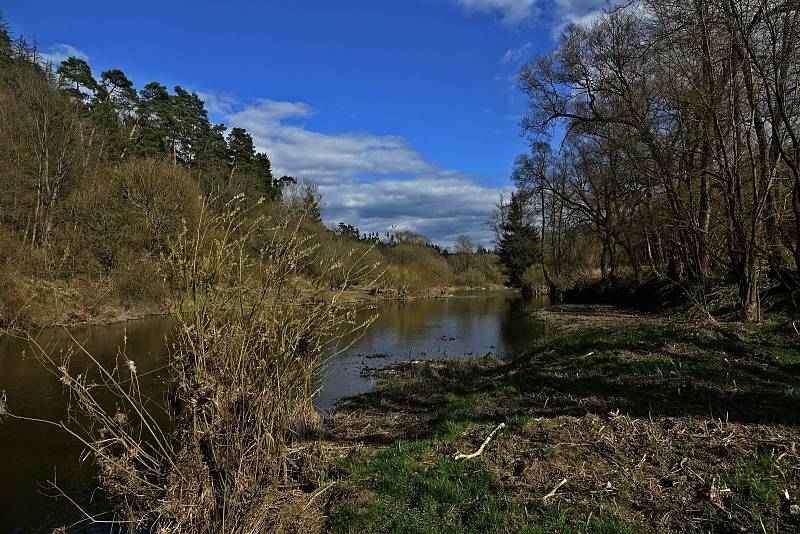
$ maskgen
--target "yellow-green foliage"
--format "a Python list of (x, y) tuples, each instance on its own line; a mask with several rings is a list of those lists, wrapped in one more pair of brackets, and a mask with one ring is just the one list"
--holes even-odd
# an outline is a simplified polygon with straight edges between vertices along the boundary
[(547, 284), (544, 277), (544, 274), (541, 263), (537, 263), (530, 266), (524, 273), (522, 277), (522, 282), (535, 290), (545, 288), (547, 288)]
[(479, 252), (475, 254), (468, 254), (460, 253), (449, 257), (449, 261), (453, 270), (453, 284), (457, 286), (470, 287), (476, 288), (491, 285), (502, 285), (504, 280), (498, 257), (494, 254), (483, 252)]

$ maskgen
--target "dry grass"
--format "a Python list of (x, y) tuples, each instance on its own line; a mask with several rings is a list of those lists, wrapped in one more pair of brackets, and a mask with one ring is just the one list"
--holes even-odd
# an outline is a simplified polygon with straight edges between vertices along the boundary
[[(100, 484), (117, 508), (114, 523), (142, 531), (208, 533), (226, 532), (251, 533), (294, 529), (301, 516), (308, 525), (315, 524), (313, 507), (306, 506), (319, 480), (316, 476), (321, 450), (312, 444), (320, 425), (312, 404), (318, 369), (371, 321), (356, 321), (356, 309), (341, 306), (337, 293), (323, 300), (308, 296), (309, 281), (300, 275), (305, 264), (318, 261), (315, 247), (293, 227), (272, 224), (236, 198), (214, 213), (204, 206), (197, 226), (184, 231), (172, 242), (164, 269), (176, 294), (174, 298), (178, 332), (169, 355), (166, 401), (143, 398), (139, 390), (136, 357), (121, 350), (115, 369), (105, 369), (89, 354), (85, 355), (95, 364), (89, 372), (72, 368), (69, 355), (52, 355), (48, 347), (33, 346), (72, 396), (71, 420), (57, 424), (83, 442), (100, 470)], [(375, 268), (352, 257), (323, 265), (323, 270), (336, 270), (345, 290), (352, 283), (368, 285)]]

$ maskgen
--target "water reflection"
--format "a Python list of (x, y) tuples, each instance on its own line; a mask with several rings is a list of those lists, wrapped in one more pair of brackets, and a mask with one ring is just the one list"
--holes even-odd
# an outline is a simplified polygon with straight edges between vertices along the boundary
[[(327, 411), (338, 398), (368, 390), (372, 382), (360, 376), (364, 365), (377, 366), (408, 359), (427, 359), (492, 354), (501, 358), (523, 351), (543, 331), (543, 325), (531, 319), (527, 311), (544, 306), (544, 300), (525, 301), (509, 292), (459, 294), (455, 298), (383, 303), (378, 308), (379, 318), (349, 350), (330, 364), (321, 377), (323, 389), (316, 401), (318, 408)], [(7, 418), (0, 427), (0, 532), (51, 532), (53, 528), (77, 521), (83, 518), (63, 499), (55, 500), (45, 495), (42, 484), (55, 476), (64, 491), (82, 503), (89, 502), (93, 486), (91, 465), (79, 463), (82, 446), (55, 427)], [(173, 328), (172, 320), (155, 318), (122, 324), (74, 329), (71, 333), (105, 365), (112, 365), (127, 333), (127, 352), (142, 373), (150, 373), (142, 381), (143, 394), (161, 399), (163, 384), (158, 371), (164, 363), (166, 340)], [(66, 398), (60, 383), (34, 358), (24, 355), (28, 344), (8, 336), (0, 338), (0, 392), (5, 389), (11, 413), (58, 421), (66, 416)], [(42, 332), (41, 339), (55, 346), (68, 346), (69, 338), (63, 330)], [(92, 512), (105, 509), (96, 495)], [(108, 532), (108, 528), (87, 528), (86, 532)], [(77, 357), (73, 364), (87, 365)], [(376, 354), (386, 354), (385, 358), (370, 358)]]
[[(403, 360), (482, 356), (489, 353), (497, 357), (506, 357), (521, 352), (543, 334), (544, 324), (532, 319), (528, 312), (546, 305), (546, 299), (540, 298), (525, 300), (512, 292), (490, 292), (462, 293), (453, 298), (383, 303), (380, 307), (378, 319), (348, 353), (341, 356), (326, 368), (323, 380), (324, 388), (316, 401), (317, 408), (328, 410), (337, 399), (366, 391), (372, 385), (372, 379), (360, 377), (364, 366), (376, 367)], [(386, 354), (387, 358), (371, 358), (377, 354)]]

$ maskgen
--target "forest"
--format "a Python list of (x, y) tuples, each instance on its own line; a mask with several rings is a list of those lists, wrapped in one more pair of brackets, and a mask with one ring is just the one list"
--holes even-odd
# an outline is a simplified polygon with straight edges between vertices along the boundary
[(519, 74), (518, 85), (530, 104), (520, 125), (532, 149), (518, 157), (513, 175), (517, 190), (503, 210), (523, 209), (538, 222), (543, 235), (544, 275), (553, 293), (568, 289), (588, 278), (599, 278), (607, 288), (624, 279), (637, 285), (654, 275), (680, 287), (698, 308), (706, 312), (720, 300), (720, 287), (736, 287), (729, 299), (742, 320), (755, 321), (762, 319), (762, 301), (769, 292), (783, 294), (796, 312), (800, 279), (800, 97), (797, 90), (800, 61), (800, 13), (793, 1), (695, 1), (649, 0), (610, 10), (590, 26), (572, 25), (563, 32), (557, 49), (532, 58)]
[[(35, 46), (19, 36), (15, 38), (5, 23), (0, 28), (0, 273), (0, 324), (24, 326), (112, 321), (165, 311), (171, 287), (158, 269), (169, 241), (194, 223), (204, 198), (218, 207), (241, 195), (246, 208), (282, 223), (293, 219), (319, 248), (318, 255), (333, 258), (355, 250), (384, 267), (379, 283), (368, 289), (380, 298), (402, 298), (441, 293), (450, 287), (502, 286), (503, 276), (496, 256), (463, 236), (452, 251), (435, 246), (427, 237), (405, 230), (367, 235), (345, 222), (329, 227), (322, 223), (322, 199), (311, 177), (273, 176), (269, 155), (256, 151), (251, 134), (242, 128), (211, 124), (204, 102), (196, 93), (151, 82), (138, 90), (120, 68), (95, 73), (85, 60), (72, 56), (56, 66), (44, 59)], [(327, 289), (337, 289), (339, 280), (324, 280)], [(310, 265), (306, 278), (319, 277)]]

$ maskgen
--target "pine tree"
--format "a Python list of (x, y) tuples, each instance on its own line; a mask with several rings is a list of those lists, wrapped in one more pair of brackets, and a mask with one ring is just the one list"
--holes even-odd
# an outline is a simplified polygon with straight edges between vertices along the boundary
[(522, 278), (525, 271), (532, 265), (542, 260), (542, 254), (538, 230), (530, 220), (525, 208), (525, 198), (520, 192), (514, 192), (505, 212), (502, 224), (502, 233), (498, 249), (498, 254), (503, 265), (508, 279), (508, 285), (512, 287), (521, 287), (523, 283)]
[(11, 58), (12, 46), (12, 41), (9, 29), (1, 10), (0, 12), (0, 59), (5, 60)]
[(65, 90), (79, 101), (87, 101), (92, 99), (100, 88), (99, 84), (92, 75), (91, 69), (86, 61), (76, 57), (72, 56), (62, 61), (57, 71), (61, 79), (61, 83)]
[(228, 139), (229, 176), (228, 180), (229, 186), (233, 185), (234, 176), (236, 172), (249, 172), (253, 170), (253, 165), (256, 155), (255, 148), (252, 137), (244, 128), (235, 127), (229, 132)]

